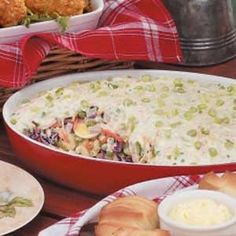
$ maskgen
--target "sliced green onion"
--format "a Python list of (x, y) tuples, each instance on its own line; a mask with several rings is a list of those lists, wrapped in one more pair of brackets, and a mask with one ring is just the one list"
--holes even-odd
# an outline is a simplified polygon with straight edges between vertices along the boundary
[(209, 135), (210, 133), (209, 129), (205, 128), (201, 128), (201, 133), (205, 135)]
[(59, 88), (57, 89), (56, 89), (55, 93), (57, 97), (61, 96), (62, 94), (63, 96), (64, 88)]
[(81, 100), (80, 105), (81, 107), (85, 109), (89, 107), (89, 104), (87, 100)]
[(135, 141), (135, 146), (137, 154), (140, 155), (141, 155), (142, 149), (141, 144), (137, 141), (136, 143)]
[(150, 99), (145, 97), (144, 99), (143, 97), (141, 101), (144, 103), (149, 103), (150, 101)]
[(184, 113), (184, 118), (188, 121), (192, 120), (193, 118), (193, 113), (192, 113), (188, 111)]
[(229, 149), (233, 148), (234, 144), (231, 140), (227, 139), (224, 144), (225, 148)]
[(142, 81), (144, 82), (148, 82), (152, 81), (152, 77), (149, 75), (143, 75), (141, 78)]
[(175, 128), (183, 123), (179, 121), (178, 122), (172, 123), (170, 124), (171, 128)]
[(106, 96), (109, 94), (105, 91), (100, 91), (98, 95), (101, 97)]
[(188, 129), (187, 134), (188, 136), (195, 137), (197, 136), (197, 130), (193, 129), (189, 130)]
[(162, 121), (158, 121), (155, 123), (155, 127), (158, 128), (163, 127), (164, 123)]
[(194, 147), (198, 150), (201, 148), (202, 144), (200, 141), (195, 141), (194, 143)]
[(53, 97), (49, 94), (45, 97), (48, 102), (52, 102), (53, 101)]
[(212, 147), (208, 149), (208, 152), (211, 157), (216, 157), (218, 154), (218, 152), (216, 148)]
[(224, 100), (220, 99), (216, 101), (216, 105), (219, 106), (225, 105), (224, 104)]
[(208, 114), (208, 115), (212, 117), (216, 117), (217, 113), (216, 110), (212, 109), (209, 109)]
[(127, 98), (123, 100), (123, 104), (124, 106), (128, 106), (135, 105), (135, 102), (131, 99)]
[(10, 120), (11, 124), (15, 125), (17, 122), (18, 121), (14, 118), (11, 118)]

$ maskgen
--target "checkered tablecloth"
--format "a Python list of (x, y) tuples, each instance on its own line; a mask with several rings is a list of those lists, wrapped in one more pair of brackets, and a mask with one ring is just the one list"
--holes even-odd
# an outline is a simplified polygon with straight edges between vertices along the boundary
[(84, 31), (77, 33), (68, 33), (64, 34), (52, 33), (43, 33), (27, 36), (14, 43), (0, 45), (0, 86), (18, 88), (22, 87), (28, 83), (40, 65), (42, 61), (47, 55), (52, 47), (56, 46), (66, 48), (72, 51), (80, 53), (88, 57), (112, 60), (143, 60), (172, 63), (179, 63), (182, 57), (177, 30), (174, 22), (168, 11), (160, 0), (105, 0), (105, 7), (97, 29)]

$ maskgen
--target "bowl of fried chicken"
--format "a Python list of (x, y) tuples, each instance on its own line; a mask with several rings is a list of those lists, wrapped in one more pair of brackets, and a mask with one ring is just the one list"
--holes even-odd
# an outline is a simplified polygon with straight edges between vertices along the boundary
[(102, 0), (27, 0), (2, 0), (0, 3), (0, 43), (7, 43), (17, 41), (25, 35), (46, 32), (78, 32), (84, 30), (92, 29), (96, 28), (98, 21), (103, 9), (104, 4)]

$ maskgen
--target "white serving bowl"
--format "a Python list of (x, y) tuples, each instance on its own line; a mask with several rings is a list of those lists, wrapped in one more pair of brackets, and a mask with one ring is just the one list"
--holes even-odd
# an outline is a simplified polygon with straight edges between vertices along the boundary
[[(181, 191), (169, 196), (162, 201), (158, 208), (158, 212), (160, 219), (160, 225), (161, 229), (168, 230), (171, 234), (171, 236), (231, 236), (235, 236), (236, 228), (236, 200), (228, 195), (220, 192), (215, 191), (203, 190), (190, 190), (186, 191)], [(169, 215), (169, 213), (176, 204), (195, 199), (200, 199), (205, 198), (213, 200), (218, 203), (225, 205), (230, 211), (233, 215), (231, 219), (223, 223), (206, 226), (195, 226), (177, 222), (172, 219)], [(208, 217), (203, 215), (202, 217)]]
[[(49, 21), (40, 22), (36, 23), (32, 23), (29, 28), (26, 27), (22, 25), (12, 26), (13, 27), (0, 28), (0, 43), (10, 43), (20, 39), (25, 36), (28, 35), (38, 33), (60, 32), (61, 30), (59, 24), (53, 20), (49, 20)], [(90, 12), (85, 14), (70, 17), (68, 24), (68, 28), (65, 32), (79, 32), (85, 30), (91, 30), (96, 28), (104, 7), (104, 3), (103, 0), (91, 0), (91, 3), (93, 11)]]

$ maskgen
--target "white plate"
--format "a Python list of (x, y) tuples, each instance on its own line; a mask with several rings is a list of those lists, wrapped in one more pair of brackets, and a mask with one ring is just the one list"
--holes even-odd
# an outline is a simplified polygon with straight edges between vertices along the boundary
[[(26, 27), (21, 25), (11, 27), (1, 28), (0, 31), (0, 43), (10, 43), (15, 41), (18, 40), (24, 36), (31, 34), (39, 33), (56, 32), (60, 32), (60, 28), (58, 24), (53, 20), (49, 20), (51, 21), (48, 21), (36, 23), (31, 24), (29, 28)], [(85, 14), (70, 17), (68, 29), (66, 32), (77, 32), (85, 30), (91, 30), (96, 28), (99, 19), (102, 13), (103, 8), (104, 4), (103, 0), (91, 0), (91, 4), (93, 9), (93, 11)]]
[(179, 176), (157, 179), (146, 181), (131, 185), (112, 194), (103, 199), (96, 204), (92, 207), (85, 211), (80, 212), (70, 218), (67, 218), (45, 229), (39, 233), (39, 236), (60, 236), (73, 235), (90, 236), (94, 236), (94, 233), (90, 231), (88, 232), (80, 232), (82, 227), (88, 224), (95, 223), (97, 222), (99, 213), (103, 207), (114, 200), (119, 197), (130, 195), (137, 195), (142, 196), (148, 199), (159, 201), (168, 195), (172, 194), (176, 191), (186, 191), (197, 188), (197, 182), (201, 176), (196, 175), (192, 176)]
[(27, 172), (20, 168), (11, 164), (1, 161), (0, 162), (0, 192), (10, 191), (16, 196), (23, 197), (31, 200), (34, 206), (30, 207), (26, 207), (16, 208), (16, 214), (14, 218), (9, 217), (5, 217), (0, 219), (0, 235), (4, 235), (14, 231), (29, 223), (32, 219), (36, 217), (42, 208), (44, 201), (44, 194), (43, 190), (41, 186), (35, 178)]

